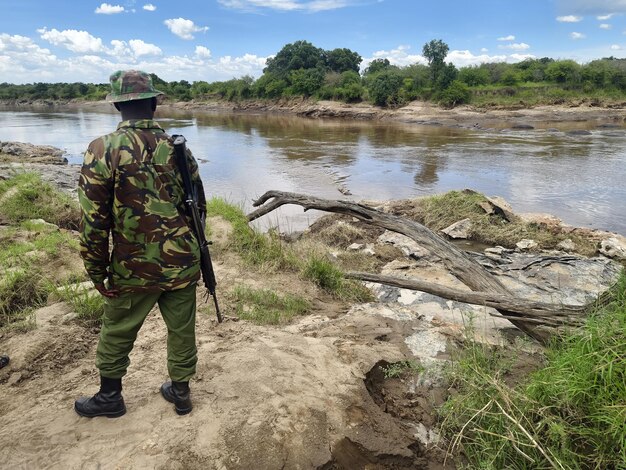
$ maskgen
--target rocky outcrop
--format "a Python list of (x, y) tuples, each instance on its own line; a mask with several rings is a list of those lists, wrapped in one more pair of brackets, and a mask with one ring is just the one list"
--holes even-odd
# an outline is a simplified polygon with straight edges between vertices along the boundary
[(56, 147), (45, 145), (36, 145), (28, 143), (5, 141), (0, 141), (0, 162), (33, 163), (61, 165), (66, 165), (69, 161), (63, 156), (66, 152)]

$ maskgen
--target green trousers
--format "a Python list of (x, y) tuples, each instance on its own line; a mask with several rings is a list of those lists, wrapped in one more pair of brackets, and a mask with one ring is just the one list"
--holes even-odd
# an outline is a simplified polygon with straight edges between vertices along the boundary
[(151, 309), (157, 302), (167, 327), (167, 359), (169, 376), (174, 381), (187, 381), (195, 374), (197, 359), (197, 350), (195, 340), (196, 284), (182, 289), (169, 291), (142, 293), (125, 293), (116, 298), (106, 299), (103, 320), (96, 355), (96, 365), (102, 376), (110, 378), (120, 378), (124, 376), (130, 363), (129, 356), (140, 328)]

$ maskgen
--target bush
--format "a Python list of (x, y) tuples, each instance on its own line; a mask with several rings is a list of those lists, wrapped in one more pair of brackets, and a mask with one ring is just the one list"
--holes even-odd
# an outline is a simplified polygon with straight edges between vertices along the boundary
[(317, 92), (321, 88), (324, 81), (324, 73), (318, 69), (301, 69), (290, 72), (289, 76), (289, 81), (291, 84), (291, 89), (294, 94), (303, 95), (307, 97), (311, 96)]
[(469, 102), (471, 98), (471, 93), (469, 87), (461, 81), (456, 80), (451, 83), (449, 87), (443, 90), (439, 95), (439, 101), (441, 105), (450, 108), (460, 104), (464, 104)]
[(369, 82), (368, 88), (369, 96), (373, 103), (379, 106), (385, 107), (387, 106), (391, 107), (401, 105), (400, 92), (403, 82), (402, 76), (395, 70), (381, 72), (372, 78)]

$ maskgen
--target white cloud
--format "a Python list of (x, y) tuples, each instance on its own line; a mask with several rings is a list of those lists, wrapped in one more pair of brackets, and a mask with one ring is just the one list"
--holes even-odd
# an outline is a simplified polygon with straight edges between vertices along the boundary
[(604, 15), (608, 13), (622, 13), (626, 12), (626, 0), (557, 0), (557, 8), (561, 11), (578, 14), (593, 14)]
[(96, 14), (114, 14), (121, 13), (125, 11), (125, 7), (118, 5), (113, 5), (106, 3), (102, 3), (95, 11)]
[(37, 30), (41, 38), (56, 46), (61, 46), (71, 51), (79, 53), (96, 53), (105, 52), (105, 49), (100, 38), (96, 38), (86, 31), (70, 30), (59, 31), (55, 29), (49, 30), (42, 28)]
[(623, 48), (620, 45), (614, 44), (610, 46), (610, 49), (613, 50), (620, 50)]
[(372, 60), (385, 58), (389, 60), (392, 65), (403, 66), (411, 65), (416, 63), (427, 64), (428, 62), (423, 56), (415, 54), (409, 54), (410, 46), (406, 45), (401, 45), (397, 48), (388, 51), (384, 50), (376, 51), (371, 59), (365, 59), (361, 65), (363, 69), (367, 67)]
[(515, 36), (513, 35), (509, 35), (504, 37), (500, 37), (496, 40), (501, 41), (513, 41), (515, 40)]
[[(486, 54), (487, 49), (483, 48), (480, 55), (475, 55), (468, 50), (452, 50), (448, 54), (445, 60), (452, 63), (458, 67), (462, 67), (472, 65), (478, 65), (482, 63), (497, 62), (506, 62), (513, 63), (522, 61), (529, 58), (536, 58), (531, 54), (520, 54), (516, 53), (508, 55), (507, 54), (491, 55)], [(365, 69), (374, 59), (388, 59), (392, 65), (403, 66), (411, 65), (416, 63), (427, 64), (427, 60), (420, 55), (413, 55), (409, 54), (410, 46), (399, 46), (398, 48), (387, 51), (382, 50), (374, 52), (370, 58), (364, 58), (360, 68)]]
[(574, 40), (577, 40), (586, 38), (586, 35), (582, 33), (578, 32), (573, 32), (571, 33), (570, 34), (570, 38)]
[(569, 15), (565, 16), (560, 16), (555, 19), (559, 22), (572, 23), (576, 23), (582, 21), (583, 18), (579, 16), (572, 15)]
[(146, 4), (143, 6), (143, 10), (150, 11), (156, 11), (157, 7), (155, 5), (151, 4)]
[(135, 57), (138, 57), (146, 55), (162, 55), (162, 50), (154, 44), (146, 43), (143, 40), (134, 39), (129, 41), (129, 45)]
[(195, 25), (193, 21), (187, 19), (181, 18), (175, 19), (169, 19), (164, 21), (164, 23), (170, 30), (174, 34), (185, 40), (191, 40), (194, 38), (193, 33), (202, 32), (208, 31), (209, 27), (202, 27)]
[(358, 0), (218, 0), (218, 3), (228, 8), (236, 9), (246, 11), (253, 11), (261, 9), (268, 9), (282, 11), (300, 11), (315, 12), (333, 10), (361, 4), (362, 2)]
[(599, 25), (599, 27), (600, 29), (609, 30), (613, 27), (612, 26), (611, 24), (603, 23)]
[(485, 53), (489, 51), (489, 49), (487, 48), (483, 48), (485, 47), (481, 48), (480, 52)]
[[(245, 54), (239, 57), (227, 56), (212, 59), (208, 48), (201, 46), (195, 46), (195, 56), (164, 56), (158, 47), (137, 39), (128, 41), (114, 40), (110, 42), (110, 46), (99, 46), (99, 52), (80, 52), (65, 58), (59, 58), (48, 49), (40, 47), (29, 37), (0, 33), (0, 82), (20, 83), (47, 82), (66, 82), (105, 83), (111, 72), (115, 70), (135, 68), (156, 74), (168, 81), (185, 79), (189, 81), (202, 80), (210, 81), (226, 80), (247, 75), (257, 77), (261, 75), (267, 58), (251, 54)], [(68, 35), (60, 35), (44, 29), (41, 34), (46, 33), (65, 47), (69, 46)]]
[(605, 21), (611, 19), (614, 15), (613, 13), (609, 13), (611, 14), (601, 15), (597, 16), (597, 20), (601, 21)]
[(512, 44), (500, 45), (499, 44), (498, 48), (503, 49), (510, 49), (520, 51), (526, 50), (530, 48), (529, 44), (523, 43), (510, 43)]
[(207, 48), (203, 46), (196, 46), (195, 50), (195, 54), (198, 58), (205, 59), (209, 59), (211, 56), (211, 51)]

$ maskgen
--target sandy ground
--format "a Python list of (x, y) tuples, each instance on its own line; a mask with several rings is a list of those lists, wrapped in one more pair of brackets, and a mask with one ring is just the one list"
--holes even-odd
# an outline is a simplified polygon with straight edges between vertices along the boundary
[[(262, 326), (231, 319), (217, 325), (211, 306), (200, 300), (197, 323), (198, 371), (191, 385), (194, 408), (191, 414), (180, 418), (160, 395), (159, 387), (167, 378), (165, 342), (166, 329), (156, 307), (145, 322), (131, 355), (131, 366), (123, 384), (127, 415), (117, 419), (80, 417), (72, 410), (75, 398), (97, 392), (99, 375), (94, 363), (97, 331), (76, 323), (69, 305), (57, 301), (35, 312), (37, 328), (26, 333), (5, 332), (0, 337), (0, 352), (11, 355), (11, 363), (0, 372), (0, 467), (14, 469), (276, 469), (443, 468), (441, 453), (418, 442), (415, 428), (387, 411), (380, 394), (384, 379), (380, 374), (381, 366), (412, 356), (404, 340), (413, 331), (414, 325), (422, 322), (415, 316), (408, 322), (369, 313), (365, 310), (348, 311), (349, 305), (330, 299), (311, 284), (291, 275), (256, 273), (241, 265), (228, 253), (217, 251), (216, 269), (221, 288), (223, 312), (228, 315), (233, 309), (226, 291), (236, 283), (300, 293), (313, 299), (313, 313), (284, 327)], [(426, 400), (428, 417), (432, 415), (432, 403), (442, 403), (441, 392), (427, 386), (418, 392), (424, 397), (437, 393), (437, 400)], [(214, 241), (219, 247), (227, 234), (213, 222)]]

